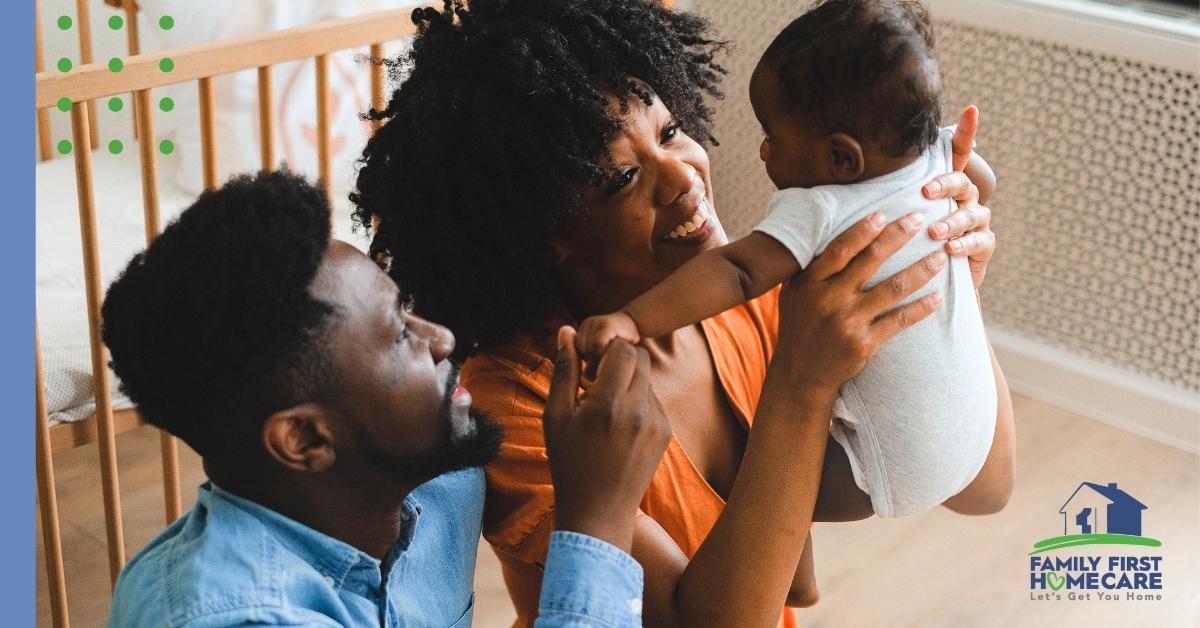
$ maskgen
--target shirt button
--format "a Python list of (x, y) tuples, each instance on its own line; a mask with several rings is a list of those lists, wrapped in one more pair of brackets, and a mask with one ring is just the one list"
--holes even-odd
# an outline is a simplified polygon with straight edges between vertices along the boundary
[(629, 609), (631, 613), (635, 616), (641, 616), (642, 613), (643, 601), (641, 598), (632, 598), (628, 600)]
[(335, 581), (333, 577), (328, 575), (327, 574), (324, 578), (326, 582), (330, 587), (334, 587), (335, 585)]

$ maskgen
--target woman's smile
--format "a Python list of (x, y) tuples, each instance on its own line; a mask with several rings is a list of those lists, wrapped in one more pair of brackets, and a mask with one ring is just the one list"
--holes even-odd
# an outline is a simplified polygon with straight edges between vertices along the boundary
[(706, 241), (712, 235), (715, 230), (711, 209), (706, 198), (703, 198), (695, 209), (668, 231), (666, 235), (660, 238), (659, 241), (680, 244), (697, 244)]

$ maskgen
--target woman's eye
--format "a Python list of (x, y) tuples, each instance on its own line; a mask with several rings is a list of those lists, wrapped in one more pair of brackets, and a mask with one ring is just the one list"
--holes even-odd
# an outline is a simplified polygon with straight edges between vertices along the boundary
[(619, 191), (631, 183), (639, 168), (630, 168), (627, 170), (620, 172), (608, 189), (608, 194), (613, 194)]
[(661, 143), (665, 143), (676, 137), (680, 128), (679, 123), (671, 122), (663, 131), (661, 139)]

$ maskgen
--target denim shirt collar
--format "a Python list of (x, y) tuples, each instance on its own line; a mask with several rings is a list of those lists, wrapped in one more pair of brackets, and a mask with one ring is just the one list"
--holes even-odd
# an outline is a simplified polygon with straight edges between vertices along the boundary
[(313, 529), (259, 504), (229, 492), (210, 481), (199, 487), (198, 502), (211, 510), (227, 505), (240, 509), (254, 516), (285, 547), (326, 577), (328, 583), (335, 588), (364, 588), (368, 591), (379, 591), (384, 575), (410, 545), (416, 533), (422, 507), (418, 500), (411, 494), (404, 499), (401, 512), (402, 525), (399, 537), (383, 562), (349, 544)]

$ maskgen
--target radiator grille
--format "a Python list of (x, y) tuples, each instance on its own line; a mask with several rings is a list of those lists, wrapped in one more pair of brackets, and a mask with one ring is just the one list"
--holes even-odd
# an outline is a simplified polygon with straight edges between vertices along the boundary
[[(1200, 82), (1195, 74), (941, 20), (936, 25), (950, 114), (973, 102), (984, 112), (978, 148), (998, 172), (998, 192), (990, 204), (1001, 245), (982, 295), (988, 321), (1055, 346), (1193, 391), (1200, 390), (1197, 329), (1200, 318), (1200, 292), (1197, 279), (1200, 223)], [(697, 8), (713, 19), (720, 35), (736, 42), (726, 100), (718, 105), (717, 136), (723, 144), (711, 152), (718, 210), (732, 236), (744, 235), (760, 217), (772, 189), (756, 156), (760, 133), (746, 97), (748, 78), (759, 55), (780, 28), (797, 15), (797, 3), (766, 0), (749, 11), (742, 3), (701, 2)]]

